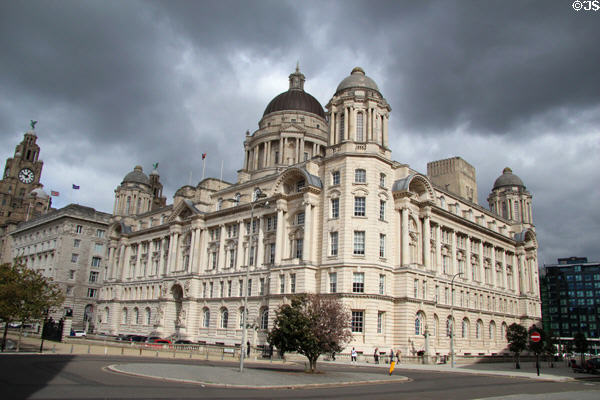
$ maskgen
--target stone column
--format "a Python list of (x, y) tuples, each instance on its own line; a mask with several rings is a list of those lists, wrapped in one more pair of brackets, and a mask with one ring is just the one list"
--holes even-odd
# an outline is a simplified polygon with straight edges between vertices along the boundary
[(258, 229), (258, 234), (255, 246), (256, 246), (255, 268), (261, 267), (264, 261), (264, 221), (263, 216), (256, 216), (257, 223), (259, 224)]
[(403, 204), (401, 210), (401, 252), (402, 250), (401, 259), (401, 265), (404, 266), (408, 265), (410, 263), (409, 244), (409, 210), (407, 204)]
[(276, 265), (280, 265), (284, 256), (284, 247), (286, 226), (285, 225), (285, 213), (287, 210), (287, 201), (282, 199), (278, 200), (276, 205), (277, 209), (277, 222), (276, 239), (275, 262)]
[(426, 207), (423, 218), (423, 260), (424, 268), (428, 271), (431, 267), (431, 263), (430, 256), (431, 250), (430, 227), (430, 219), (431, 211), (430, 207)]
[(244, 265), (246, 261), (243, 258), (243, 240), (245, 225), (243, 219), (239, 219), (241, 220), (237, 220), (238, 226), (238, 239), (236, 253), (236, 261), (235, 266), (238, 271), (240, 269), (242, 265)]
[(506, 251), (503, 251), (502, 254), (502, 268), (503, 284), (502, 286), (506, 289), (508, 286), (507, 282), (506, 259)]
[(279, 144), (279, 159), (277, 160), (278, 164), (282, 165), (284, 164), (283, 159), (284, 161), (284, 143), (285, 139), (282, 137), (280, 137)]
[(348, 130), (349, 122), (349, 116), (348, 107), (344, 106), (344, 140), (348, 140), (349, 138), (349, 128)]
[(255, 145), (253, 149), (254, 155), (253, 153), (254, 163), (254, 170), (257, 170), (259, 167), (259, 145)]
[(484, 249), (483, 240), (480, 240), (479, 245), (479, 269), (478, 274), (480, 283), (481, 282), (485, 282), (484, 271)]
[(383, 130), (382, 139), (382, 146), (387, 147), (388, 145), (388, 118), (387, 116), (383, 116), (383, 125), (382, 132)]
[(313, 238), (312, 221), (312, 203), (308, 199), (306, 194), (304, 199), (305, 213), (304, 235), (303, 242), (303, 252), (302, 256), (305, 263), (310, 263), (312, 260), (312, 247), (311, 243)]
[(219, 246), (218, 251), (217, 270), (222, 271), (225, 266), (226, 257), (225, 256), (225, 239), (224, 237), (226, 232), (225, 230), (225, 226), (226, 225), (223, 224), (219, 225), (220, 232), (219, 233)]
[(452, 251), (450, 255), (451, 255), (451, 275), (458, 273), (458, 269), (457, 250), (458, 250), (457, 243), (457, 235), (455, 231), (451, 231), (451, 237)]
[(127, 244), (123, 243), (121, 246), (121, 255), (120, 259), (121, 269), (121, 280), (123, 280), (126, 278), (127, 274), (126, 270), (129, 263), (129, 261), (125, 259), (130, 257), (129, 256), (129, 251), (130, 253), (129, 247)]
[(354, 141), (356, 141), (355, 122), (355, 111), (354, 107), (349, 107), (349, 114), (348, 129), (349, 135), (348, 139)]
[(204, 234), (204, 232), (200, 227), (195, 227), (194, 230), (195, 234), (193, 244), (193, 257), (191, 257), (191, 264), (192, 266), (191, 270), (193, 273), (197, 273), (201, 270), (200, 261), (202, 251), (201, 250), (205, 247), (201, 246), (201, 245)]
[(335, 119), (336, 115), (332, 106), (332, 110), (330, 115), (329, 126), (330, 130), (329, 139), (329, 145), (331, 146), (335, 144), (335, 128), (336, 124), (335, 123)]
[(495, 253), (496, 251), (495, 246), (492, 245), (491, 254), (490, 259), (491, 257), (491, 284), (492, 286), (496, 286), (496, 260)]
[(442, 255), (441, 250), (442, 246), (441, 229), (441, 225), (438, 224), (436, 227), (436, 260), (437, 264), (435, 267), (436, 272), (440, 275), (443, 271), (442, 266)]
[(471, 255), (471, 237), (467, 236), (466, 246), (465, 253), (465, 273), (464, 278), (469, 282), (473, 282), (472, 278), (473, 274), (472, 272)]

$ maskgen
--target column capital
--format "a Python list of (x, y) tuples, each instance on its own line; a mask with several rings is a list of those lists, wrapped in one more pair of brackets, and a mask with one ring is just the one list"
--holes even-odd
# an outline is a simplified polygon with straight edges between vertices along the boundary
[(283, 199), (278, 199), (276, 202), (276, 207), (277, 211), (280, 211), (287, 212), (287, 200)]

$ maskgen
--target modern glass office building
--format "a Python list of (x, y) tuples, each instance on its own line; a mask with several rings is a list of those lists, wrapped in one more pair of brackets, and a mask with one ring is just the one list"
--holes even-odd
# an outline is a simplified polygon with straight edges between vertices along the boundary
[(584, 333), (590, 343), (590, 352), (597, 354), (600, 352), (600, 262), (588, 262), (586, 257), (559, 258), (557, 264), (544, 265), (542, 272), (541, 285), (542, 310), (543, 324), (546, 331), (551, 330), (555, 336), (561, 338), (561, 342), (566, 343), (578, 332)]

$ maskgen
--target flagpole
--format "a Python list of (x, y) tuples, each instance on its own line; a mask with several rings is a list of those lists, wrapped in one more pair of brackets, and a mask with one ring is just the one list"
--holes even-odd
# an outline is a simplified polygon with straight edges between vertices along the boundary
[(223, 160), (222, 158), (221, 165), (221, 169), (220, 180), (223, 181)]
[(204, 180), (205, 176), (205, 158), (203, 155), (203, 165), (202, 176), (202, 180)]

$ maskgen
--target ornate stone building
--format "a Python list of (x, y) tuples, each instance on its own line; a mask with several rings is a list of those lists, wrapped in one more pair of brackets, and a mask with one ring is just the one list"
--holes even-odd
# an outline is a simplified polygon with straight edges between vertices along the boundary
[(38, 271), (58, 284), (64, 290), (65, 298), (62, 309), (55, 310), (51, 317), (58, 319), (64, 316), (72, 317), (72, 327), (94, 331), (96, 302), (101, 285), (107, 273), (106, 247), (107, 239), (106, 233), (111, 214), (96, 211), (92, 208), (74, 204), (70, 204), (58, 210), (54, 210), (20, 224), (9, 234), (12, 244), (11, 258), (21, 258), (27, 267)]
[[(100, 297), (100, 329), (104, 332), (172, 335), (208, 343), (240, 344), (244, 292), (248, 292), (252, 345), (264, 345), (276, 308), (295, 293), (314, 292), (338, 296), (351, 311), (352, 346), (360, 350), (399, 348), (406, 354), (426, 349), (431, 354), (449, 352), (449, 335), (454, 317), (456, 354), (491, 354), (506, 351), (505, 328), (515, 321), (528, 325), (540, 320), (536, 235), (529, 212), (514, 212), (516, 203), (523, 211), (532, 200), (520, 179), (499, 177), (490, 194), (491, 211), (477, 204), (475, 169), (458, 157), (429, 164), (427, 176), (391, 158), (389, 123), (391, 109), (375, 82), (358, 67), (339, 84), (325, 111), (318, 101), (304, 90), (304, 75), (297, 70), (290, 75), (289, 90), (275, 97), (266, 108), (255, 132), (246, 134), (243, 165), (234, 184), (211, 178), (177, 190), (172, 205), (162, 207), (145, 196), (136, 208), (123, 197), (122, 184), (116, 191), (115, 214), (109, 232), (109, 273)], [(497, 214), (504, 205), (513, 212)], [(150, 179), (137, 169), (141, 182)], [(245, 275), (249, 267), (250, 278), (246, 286)]]
[(40, 182), (43, 165), (43, 162), (39, 159), (40, 149), (34, 129), (36, 122), (32, 121), (31, 130), (25, 133), (22, 141), (16, 147), (14, 156), (6, 160), (4, 173), (0, 182), (0, 262), (11, 262), (11, 245), (9, 233), (20, 223), (40, 215), (50, 209), (52, 199), (42, 190), (43, 186)]

